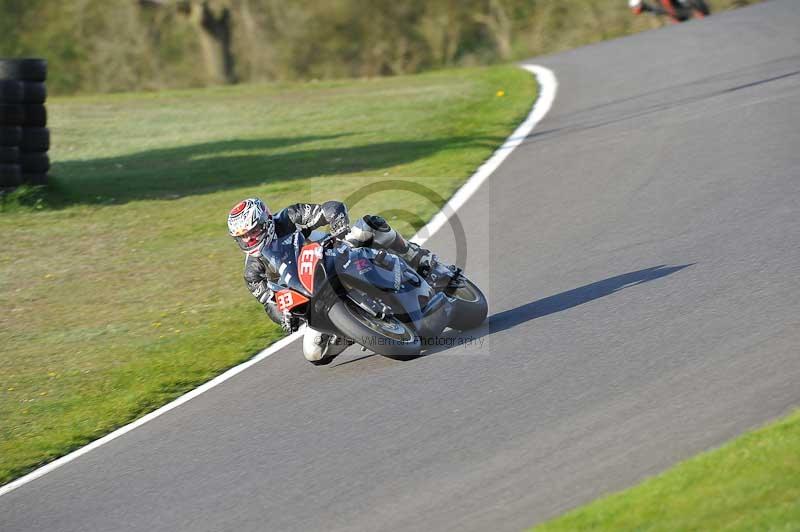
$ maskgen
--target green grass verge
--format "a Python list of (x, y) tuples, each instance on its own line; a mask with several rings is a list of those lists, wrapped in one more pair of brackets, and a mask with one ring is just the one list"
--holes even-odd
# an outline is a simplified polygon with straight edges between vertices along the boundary
[[(281, 336), (242, 283), (242, 254), (226, 233), (225, 219), (229, 208), (244, 196), (259, 195), (276, 209), (293, 202), (342, 199), (369, 182), (400, 178), (422, 183), (448, 198), (528, 113), (537, 91), (532, 75), (514, 66), (456, 70), (407, 77), (318, 83), (252, 85), (191, 91), (56, 98), (48, 103), (53, 133), (54, 183), (49, 190), (5, 197), (0, 215), (0, 347), (0, 484), (5, 483), (148, 412), (247, 358)], [(408, 210), (416, 219), (428, 220), (437, 206), (412, 195), (387, 192), (365, 198), (351, 214)], [(395, 220), (405, 232), (409, 225)]]
[(724, 530), (793, 531), (800, 530), (800, 410), (786, 418), (760, 429), (746, 434), (720, 448), (690, 459), (634, 488), (601, 499), (536, 528), (536, 531), (614, 530), (660, 531), (689, 530)]

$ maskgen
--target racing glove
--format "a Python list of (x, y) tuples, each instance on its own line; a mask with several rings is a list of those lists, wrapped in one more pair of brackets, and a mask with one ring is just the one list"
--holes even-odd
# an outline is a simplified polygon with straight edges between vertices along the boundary
[(293, 316), (287, 312), (283, 314), (280, 324), (283, 330), (287, 333), (291, 334), (299, 329), (299, 318)]
[(345, 238), (343, 237), (350, 232), (350, 228), (349, 218), (346, 211), (338, 214), (329, 222), (330, 230), (330, 234), (338, 239)]
[(270, 289), (265, 287), (261, 293), (261, 294), (257, 296), (258, 299), (261, 304), (266, 306), (269, 303), (275, 301), (275, 293)]

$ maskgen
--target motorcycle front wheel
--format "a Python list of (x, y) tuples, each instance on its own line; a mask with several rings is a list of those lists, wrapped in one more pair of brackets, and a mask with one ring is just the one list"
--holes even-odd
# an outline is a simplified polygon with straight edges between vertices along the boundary
[(421, 350), (421, 342), (415, 331), (408, 325), (393, 317), (382, 319), (373, 316), (350, 300), (338, 301), (331, 307), (328, 314), (330, 320), (346, 337), (382, 356), (405, 358), (419, 355)]
[(453, 306), (454, 307), (449, 326), (454, 329), (463, 331), (475, 328), (481, 325), (486, 319), (488, 312), (488, 303), (484, 295), (478, 287), (471, 281), (465, 278), (465, 285), (448, 294), (450, 298), (454, 299)]

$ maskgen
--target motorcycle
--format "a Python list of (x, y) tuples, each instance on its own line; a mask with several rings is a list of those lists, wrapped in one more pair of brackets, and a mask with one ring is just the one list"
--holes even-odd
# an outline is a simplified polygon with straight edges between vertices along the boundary
[(487, 300), (479, 288), (465, 276), (460, 268), (433, 261), (431, 269), (423, 278), (401, 258), (384, 250), (352, 246), (327, 234), (320, 240), (309, 240), (299, 231), (280, 242), (281, 265), (278, 282), (270, 284), (279, 311), (298, 318), (314, 329), (390, 358), (406, 358), (418, 356), (427, 342), (439, 335), (448, 327), (458, 330), (477, 328), (486, 318), (488, 309)]
[(635, 14), (639, 14), (645, 11), (652, 11), (656, 13), (668, 15), (673, 22), (682, 22), (694, 18), (703, 18), (710, 15), (710, 8), (705, 0), (654, 0), (655, 7), (648, 6), (641, 0), (629, 0), (629, 6)]

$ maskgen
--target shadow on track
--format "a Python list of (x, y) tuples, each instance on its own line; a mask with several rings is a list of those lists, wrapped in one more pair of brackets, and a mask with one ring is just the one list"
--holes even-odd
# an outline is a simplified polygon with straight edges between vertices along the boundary
[(480, 328), (465, 332), (450, 331), (441, 336), (442, 346), (434, 347), (424, 352), (423, 356), (439, 353), (493, 334), (507, 330), (529, 321), (572, 308), (609, 295), (621, 290), (661, 278), (693, 265), (691, 264), (672, 266), (661, 265), (619, 275), (589, 284), (522, 305), (518, 307), (491, 315)]
[[(363, 360), (375, 356), (380, 356), (375, 353), (369, 352), (368, 354), (359, 356), (356, 358), (351, 359), (340, 362), (331, 366), (331, 368), (336, 368), (334, 367), (342, 366)], [(353, 348), (358, 348), (358, 345), (350, 347)]]
[[(425, 350), (419, 356), (409, 357), (404, 361), (414, 360), (473, 343), (480, 339), (512, 328), (529, 321), (572, 308), (609, 295), (626, 288), (632, 287), (670, 275), (695, 264), (691, 263), (682, 265), (672, 266), (661, 265), (619, 275), (589, 284), (489, 316), (488, 320), (479, 328), (462, 332), (451, 330), (441, 335), (432, 347)], [(358, 362), (377, 355), (370, 352), (363, 355), (334, 364), (332, 368)]]

